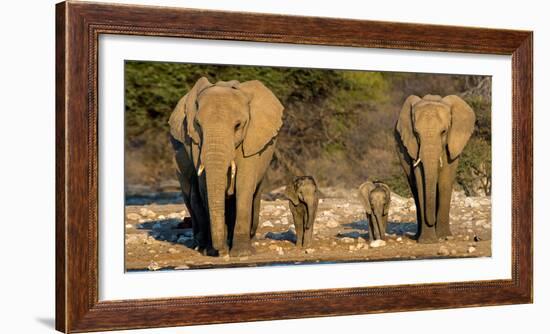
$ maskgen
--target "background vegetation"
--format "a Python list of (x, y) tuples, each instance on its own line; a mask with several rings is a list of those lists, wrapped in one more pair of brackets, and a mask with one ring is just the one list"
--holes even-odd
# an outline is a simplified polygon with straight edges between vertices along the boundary
[(475, 131), (461, 158), (456, 185), (469, 195), (490, 194), (491, 166), (491, 78), (482, 76), (330, 70), (289, 68), (184, 64), (175, 63), (128, 61), (125, 67), (126, 175), (127, 187), (144, 191), (158, 191), (175, 179), (171, 148), (168, 138), (168, 119), (177, 101), (204, 75), (213, 83), (219, 80), (235, 80), (244, 81), (258, 79), (273, 91), (285, 107), (284, 120), (272, 166), (267, 176), (268, 189), (285, 185), (294, 174), (313, 175), (321, 186), (355, 187), (369, 176), (387, 182), (396, 193), (409, 196), (408, 185), (397, 159), (393, 131), (400, 108), (406, 97), (411, 94), (422, 96), (429, 93), (442, 95), (455, 94), (462, 96), (475, 110), (477, 118)]

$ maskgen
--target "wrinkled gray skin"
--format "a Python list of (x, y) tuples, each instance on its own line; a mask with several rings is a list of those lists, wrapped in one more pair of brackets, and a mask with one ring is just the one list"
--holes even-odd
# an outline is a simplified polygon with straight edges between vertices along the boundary
[(184, 200), (191, 216), (196, 246), (210, 255), (225, 255), (229, 252), (231, 256), (242, 256), (252, 253), (251, 240), (255, 235), (259, 220), (261, 184), (272, 157), (277, 135), (282, 123), (283, 106), (268, 88), (257, 80), (240, 83), (236, 81), (220, 82), (212, 84), (203, 76), (195, 85), (178, 103), (169, 120), (172, 145), (175, 150), (175, 162)]
[(317, 187), (314, 178), (310, 176), (303, 176), (299, 177), (296, 177), (291, 184), (286, 187), (285, 193), (289, 201), (289, 207), (293, 216), (296, 234), (296, 246), (304, 248), (311, 246), (313, 238), (313, 230), (319, 199)]
[(427, 95), (422, 98), (412, 95), (407, 98), (400, 113), (395, 130), (395, 136), (399, 158), (406, 175), (415, 200), (418, 221), (417, 240), (422, 243), (432, 243), (451, 235), (449, 223), (449, 214), (453, 183), (456, 175), (459, 157), (474, 130), (475, 120), (475, 115), (471, 107), (458, 96), (452, 95), (443, 98), (436, 95)]
[(379, 181), (367, 181), (359, 186), (359, 196), (365, 208), (369, 226), (369, 237), (371, 241), (378, 240), (385, 240), (386, 229), (389, 210), (391, 199), (391, 194), (389, 186)]

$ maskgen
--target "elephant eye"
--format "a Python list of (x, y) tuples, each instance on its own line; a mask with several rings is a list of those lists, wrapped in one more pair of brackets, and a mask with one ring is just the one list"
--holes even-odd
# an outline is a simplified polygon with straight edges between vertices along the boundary
[(235, 130), (238, 130), (241, 126), (241, 122), (238, 122), (235, 126)]
[(195, 107), (198, 111), (199, 108), (199, 105), (197, 100), (195, 100)]

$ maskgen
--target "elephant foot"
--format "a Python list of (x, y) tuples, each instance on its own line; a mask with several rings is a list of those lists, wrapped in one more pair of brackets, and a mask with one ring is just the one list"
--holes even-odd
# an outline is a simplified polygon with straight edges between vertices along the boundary
[(452, 236), (452, 233), (449, 226), (447, 224), (446, 226), (440, 227), (436, 227), (436, 233), (438, 238), (440, 238), (444, 239), (447, 237)]
[(420, 234), (417, 240), (418, 243), (428, 244), (431, 243), (437, 243), (439, 240), (434, 230), (435, 229), (427, 229)]
[(246, 242), (248, 243), (234, 243), (234, 244), (230, 251), (229, 255), (232, 257), (238, 257), (249, 256), (254, 254), (254, 250), (251, 246), (250, 242)]

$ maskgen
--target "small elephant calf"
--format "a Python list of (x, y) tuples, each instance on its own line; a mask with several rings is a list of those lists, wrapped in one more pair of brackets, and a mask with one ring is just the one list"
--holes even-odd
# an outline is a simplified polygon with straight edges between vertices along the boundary
[(391, 194), (389, 186), (384, 183), (377, 181), (372, 181), (368, 180), (359, 186), (359, 196), (365, 208), (369, 225), (369, 236), (371, 241), (384, 240), (386, 231), (387, 221), (391, 198)]
[(316, 183), (313, 177), (309, 176), (301, 176), (299, 177), (295, 177), (292, 183), (286, 187), (285, 193), (289, 201), (289, 206), (293, 217), (296, 233), (296, 246), (305, 248), (311, 245), (313, 236), (313, 227), (319, 200), (318, 192)]

